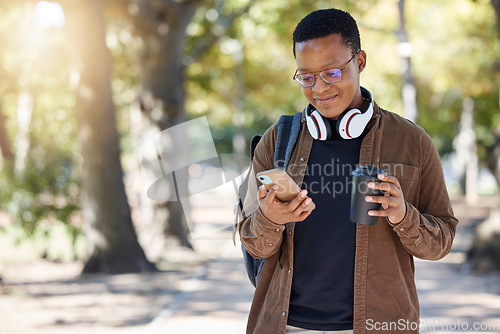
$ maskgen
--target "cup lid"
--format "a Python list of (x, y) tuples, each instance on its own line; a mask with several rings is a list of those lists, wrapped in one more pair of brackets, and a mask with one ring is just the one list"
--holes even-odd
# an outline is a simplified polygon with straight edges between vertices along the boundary
[(353, 176), (356, 175), (375, 176), (375, 178), (378, 174), (382, 174), (387, 175), (387, 171), (371, 166), (363, 165), (362, 165), (357, 165), (355, 170), (351, 172)]

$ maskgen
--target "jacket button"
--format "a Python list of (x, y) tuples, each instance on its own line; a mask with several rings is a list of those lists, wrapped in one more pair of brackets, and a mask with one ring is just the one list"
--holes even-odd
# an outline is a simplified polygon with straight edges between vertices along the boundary
[(279, 230), (277, 227), (276, 232), (280, 232), (280, 228)]
[(274, 245), (271, 243), (269, 243), (270, 248), (272, 246)]
[(288, 272), (290, 275), (292, 271), (290, 268)]
[(283, 312), (282, 315), (282, 317), (285, 317), (286, 313), (287, 312)]
[(302, 157), (301, 156), (299, 160), (301, 161), (299, 162), (303, 162), (306, 160)]

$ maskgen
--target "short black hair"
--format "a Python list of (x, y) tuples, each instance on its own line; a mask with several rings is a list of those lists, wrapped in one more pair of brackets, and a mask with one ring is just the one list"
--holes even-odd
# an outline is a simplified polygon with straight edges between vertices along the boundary
[(359, 32), (357, 24), (353, 17), (347, 12), (337, 9), (332, 8), (314, 11), (303, 18), (298, 24), (293, 33), (293, 53), (296, 58), (296, 43), (302, 42), (327, 36), (333, 34), (340, 34), (343, 40), (344, 45), (350, 47), (353, 55), (361, 49), (361, 44)]

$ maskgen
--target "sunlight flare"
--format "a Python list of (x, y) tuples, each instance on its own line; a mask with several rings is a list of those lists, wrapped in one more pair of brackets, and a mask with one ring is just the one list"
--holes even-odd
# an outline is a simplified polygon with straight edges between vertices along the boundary
[(62, 27), (65, 23), (65, 17), (61, 5), (56, 3), (45, 1), (41, 1), (36, 4), (35, 9), (34, 15), (37, 22), (42, 28), (55, 27)]

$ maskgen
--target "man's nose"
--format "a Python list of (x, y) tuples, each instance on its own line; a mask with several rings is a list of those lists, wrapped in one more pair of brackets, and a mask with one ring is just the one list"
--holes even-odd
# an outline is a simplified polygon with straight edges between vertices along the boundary
[(319, 73), (315, 76), (315, 81), (312, 87), (312, 90), (315, 92), (322, 92), (327, 90), (329, 84), (324, 81), (321, 77)]

